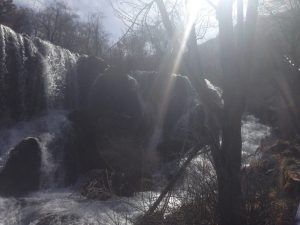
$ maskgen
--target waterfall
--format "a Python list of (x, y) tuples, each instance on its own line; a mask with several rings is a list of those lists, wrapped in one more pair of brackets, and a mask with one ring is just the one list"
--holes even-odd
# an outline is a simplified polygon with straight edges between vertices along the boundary
[[(6, 63), (5, 57), (6, 59), (5, 43), (6, 37), (4, 28), (5, 27), (0, 25), (0, 54), (0, 90), (2, 90), (3, 91), (5, 87), (4, 85), (5, 83), (4, 79), (5, 75), (7, 72), (6, 66), (5, 61)], [(4, 102), (4, 96), (2, 95), (0, 95), (0, 114), (2, 109)]]
[[(52, 188), (48, 191), (42, 190), (29, 196), (19, 199), (11, 199), (0, 198), (0, 222), (4, 225), (50, 224), (48, 225), (65, 224), (72, 224), (111, 225), (115, 224), (126, 225), (133, 224), (132, 220), (145, 211), (155, 200), (158, 196), (158, 192), (145, 192), (139, 193), (133, 197), (129, 198), (119, 198), (115, 197), (107, 201), (96, 201), (83, 198), (76, 194), (70, 189), (60, 189)], [(255, 152), (261, 139), (267, 135), (269, 128), (259, 123), (258, 120), (251, 116), (246, 116), (243, 121), (243, 129), (244, 150)], [(204, 176), (199, 176), (199, 171), (202, 171), (205, 161), (200, 157), (194, 159), (189, 169), (189, 175), (187, 179), (191, 182), (199, 182), (199, 179), (203, 180)], [(63, 112), (53, 112), (52, 117), (48, 117), (49, 130), (54, 131), (64, 123)], [(24, 130), (21, 129), (21, 125), (15, 128), (14, 133), (14, 137), (21, 137), (23, 133), (25, 137), (29, 132), (29, 128), (30, 124), (23, 124)], [(43, 130), (43, 124), (47, 118), (39, 118), (30, 126), (39, 127)], [(42, 136), (42, 141), (46, 146), (49, 139), (43, 137), (48, 137), (50, 133), (46, 132)], [(175, 195), (181, 199), (185, 199), (181, 197), (189, 194), (181, 192)], [(209, 174), (213, 172), (213, 168), (207, 165)], [(56, 125), (50, 122), (55, 120), (59, 120)], [(62, 133), (56, 133), (58, 137)], [(258, 127), (259, 132), (255, 132)], [(177, 207), (181, 203), (176, 203)], [(24, 131), (28, 133), (25, 136)], [(37, 130), (34, 127), (32, 130)], [(249, 142), (247, 141), (250, 136)]]
[(11, 148), (17, 145), (21, 141), (27, 137), (37, 137), (40, 143), (42, 150), (41, 184), (40, 185), (42, 189), (51, 188), (57, 186), (62, 186), (63, 182), (63, 171), (59, 171), (64, 151), (64, 142), (68, 142), (68, 136), (72, 128), (70, 123), (66, 117), (66, 111), (51, 110), (46, 114), (29, 121), (22, 121), (9, 128), (0, 129), (0, 170), (3, 167)]
[[(77, 103), (78, 96), (76, 84), (77, 84), (77, 77), (76, 66), (80, 55), (74, 54), (69, 51), (53, 45), (48, 42), (42, 41), (39, 39), (34, 39), (42, 49), (43, 47), (44, 57), (44, 63), (45, 65), (44, 72), (46, 75), (45, 82), (47, 101), (48, 108), (63, 107), (65, 103), (67, 96), (69, 90), (73, 96), (68, 100), (74, 103), (73, 107), (77, 107), (76, 101)], [(72, 79), (68, 78), (72, 75)]]
[[(11, 149), (28, 136), (36, 137), (39, 141), (42, 149), (41, 177), (40, 190), (25, 197), (19, 198), (0, 198), (0, 225), (51, 224), (132, 224), (131, 220), (149, 207), (157, 197), (159, 193), (155, 192), (141, 192), (130, 198), (122, 198), (114, 197), (106, 202), (89, 200), (75, 193), (71, 187), (67, 188), (63, 186), (64, 176), (63, 159), (66, 148), (70, 148), (69, 142), (73, 139), (72, 123), (66, 118), (70, 110), (79, 107), (78, 99), (82, 97), (83, 104), (86, 100), (80, 87), (86, 91), (90, 88), (88, 79), (93, 82), (95, 77), (90, 72), (96, 67), (91, 66), (88, 61), (86, 56), (81, 56), (37, 38), (31, 38), (16, 33), (7, 27), (0, 25), (0, 171), (3, 166)], [(149, 136), (150, 148), (156, 148), (167, 136), (168, 142), (177, 141), (185, 143), (188, 135), (191, 115), (199, 102), (195, 98), (192, 87), (188, 79), (182, 76), (173, 76), (176, 80), (174, 90), (170, 89), (171, 95), (163, 116), (163, 124), (155, 125), (152, 118), (148, 121), (151, 132)], [(243, 126), (243, 151), (252, 154), (258, 146), (261, 139), (269, 133), (269, 128), (261, 124), (253, 117), (249, 116), (244, 119)], [(157, 101), (147, 98), (156, 75), (151, 72), (147, 74), (141, 71), (133, 76), (140, 87), (138, 96), (146, 117), (154, 113)], [(199, 178), (197, 168), (205, 162), (200, 157), (193, 160), (191, 167), (195, 172), (193, 178)], [(208, 83), (209, 88), (219, 94), (219, 90), (210, 83)], [(82, 152), (86, 150), (84, 145)], [(99, 75), (95, 71), (95, 76)]]
[(76, 66), (80, 56), (69, 51), (53, 45), (48, 42), (35, 38), (31, 38), (16, 33), (7, 27), (0, 25), (0, 47), (1, 51), (0, 60), (0, 101), (1, 105), (0, 112), (1, 118), (17, 120), (28, 119), (44, 111), (51, 109), (63, 109), (69, 106), (76, 107), (77, 95), (77, 71)]
[[(11, 149), (26, 137), (30, 136), (37, 137), (41, 143), (42, 151), (42, 167), (41, 188), (49, 188), (62, 182), (63, 172), (57, 172), (63, 153), (63, 139), (67, 139), (67, 133), (70, 126), (66, 116), (68, 108), (74, 109), (78, 107), (78, 103), (77, 64), (81, 56), (42, 40), (38, 38), (31, 38), (27, 36), (15, 33), (14, 31), (7, 27), (0, 25), (0, 136), (0, 167), (1, 169)], [(58, 173), (61, 178), (56, 178)]]

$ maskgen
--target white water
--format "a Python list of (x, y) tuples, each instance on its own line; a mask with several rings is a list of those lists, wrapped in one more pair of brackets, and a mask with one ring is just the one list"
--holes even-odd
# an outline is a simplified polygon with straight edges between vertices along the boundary
[[(107, 201), (103, 201), (89, 200), (75, 193), (72, 188), (66, 189), (58, 189), (50, 185), (48, 189), (44, 189), (27, 197), (15, 199), (16, 198), (0, 198), (0, 225), (39, 225), (43, 224), (52, 225), (66, 224), (70, 225), (74, 224), (79, 225), (85, 224), (98, 225), (123, 225), (132, 224), (132, 220), (143, 213), (156, 198), (159, 193), (153, 192), (138, 193), (135, 197), (127, 198), (114, 197)], [(44, 157), (42, 162), (44, 170), (43, 178), (49, 177), (53, 169), (57, 167), (51, 154), (51, 150), (47, 148), (52, 140), (62, 135), (62, 128), (67, 124), (65, 116), (65, 112), (55, 111), (48, 115), (37, 119), (33, 121), (21, 123), (12, 129), (0, 131), (1, 136), (0, 139), (1, 146), (12, 146), (19, 141), (28, 136), (38, 136), (44, 147), (43, 150)], [(243, 152), (251, 154), (255, 152), (262, 138), (269, 134), (269, 128), (261, 124), (252, 116), (247, 116), (243, 122), (242, 132), (243, 136)], [(204, 161), (197, 158), (192, 162), (192, 168), (196, 174), (198, 169), (201, 168), (203, 173)], [(178, 206), (178, 202), (174, 201), (174, 204)], [(54, 181), (47, 179), (50, 183)], [(4, 156), (2, 151), (1, 156)]]
[(66, 92), (67, 85), (70, 85), (70, 81), (68, 84), (67, 78), (68, 74), (72, 74), (72, 86), (74, 87), (71, 87), (73, 96), (73, 103), (78, 97), (76, 91), (77, 87), (73, 85), (76, 85), (77, 81), (77, 77), (76, 66), (79, 56), (78, 54), (72, 54), (69, 50), (63, 49), (48, 42), (37, 39), (37, 41), (43, 44), (44, 51), (46, 52), (44, 61), (45, 65), (45, 74), (47, 74), (45, 84), (48, 102), (48, 107), (52, 108), (63, 105), (64, 98), (67, 91)]
[[(67, 77), (70, 70), (75, 70), (70, 73), (75, 74), (76, 69), (75, 65), (78, 57), (66, 50), (60, 49), (46, 42), (37, 39), (30, 43), (31, 49), (30, 57), (34, 55), (38, 52), (42, 52), (45, 66), (43, 73), (47, 98), (48, 111), (44, 116), (39, 117), (27, 122), (21, 122), (9, 128), (4, 128), (0, 129), (0, 168), (3, 166), (10, 149), (23, 139), (29, 136), (37, 137), (41, 143), (42, 149), (42, 163), (41, 190), (29, 196), (21, 198), (0, 198), (0, 225), (58, 225), (87, 224), (114, 225), (131, 224), (131, 220), (146, 210), (159, 194), (151, 192), (139, 193), (135, 197), (129, 198), (122, 198), (114, 197), (107, 201), (97, 201), (89, 200), (75, 193), (72, 188), (66, 189), (59, 189), (60, 178), (55, 177), (56, 171), (61, 163), (61, 159), (60, 155), (63, 151), (63, 142), (70, 127), (65, 111), (52, 110), (62, 104), (66, 90)], [(8, 37), (13, 38), (19, 53), (18, 57), (18, 81), (21, 92), (29, 91), (23, 83), (26, 73), (23, 69), (27, 61), (24, 51), (24, 38), (9, 29), (1, 26), (0, 29), (0, 58), (0, 92), (2, 87), (6, 72), (5, 64), (6, 46), (8, 42)], [(253, 117), (249, 116), (244, 119), (242, 131), (243, 135), (243, 151), (244, 155), (249, 155), (253, 154), (258, 146), (261, 139), (269, 133), (269, 128), (261, 124)], [(204, 161), (197, 158), (193, 162), (191, 167), (196, 169), (200, 164), (200, 168)], [(159, 129), (156, 136), (154, 134), (154, 141), (159, 140), (160, 133)], [(22, 101), (25, 100), (25, 95), (21, 95)], [(63, 178), (63, 171), (59, 171), (59, 173)], [(75, 85), (77, 81), (73, 81)]]
[(46, 41), (36, 38), (30, 38), (17, 33), (7, 27), (0, 25), (0, 113), (5, 113), (4, 116), (9, 116), (13, 110), (21, 119), (29, 118), (43, 110), (48, 109), (63, 109), (68, 104), (76, 108), (78, 96), (77, 91), (77, 64), (80, 56), (60, 47), (54, 45)]
[[(101, 201), (88, 200), (75, 194), (70, 190), (60, 190), (58, 189), (51, 192), (39, 192), (25, 198), (16, 199), (12, 198), (10, 199), (0, 198), (0, 225), (35, 225), (39, 224), (56, 225), (62, 224), (60, 220), (64, 217), (65, 220), (63, 224), (69, 225), (74, 224), (82, 225), (83, 224), (100, 225), (131, 224), (133, 218), (135, 218), (147, 209), (150, 203), (157, 197), (157, 193), (149, 193), (151, 192), (137, 194), (135, 197), (129, 198), (113, 198), (105, 202)], [(54, 217), (51, 222), (42, 223), (47, 217), (49, 218)]]
[[(15, 146), (21, 141), (27, 137), (36, 137), (38, 138), (42, 148), (42, 178), (41, 187), (46, 188), (54, 185), (54, 174), (57, 168), (58, 168), (59, 160), (54, 160), (53, 156), (54, 152), (63, 152), (63, 144), (59, 142), (60, 146), (55, 145), (55, 141), (60, 137), (66, 136), (64, 132), (67, 132), (70, 128), (70, 124), (66, 116), (67, 112), (63, 111), (51, 111), (43, 116), (37, 118), (33, 120), (26, 122), (20, 122), (14, 125), (13, 127), (4, 129), (0, 129), (0, 169), (1, 169), (6, 159), (11, 148)], [(56, 149), (60, 147), (62, 149)]]
[(247, 115), (242, 122), (242, 155), (244, 163), (246, 166), (248, 164), (250, 160), (256, 156), (258, 152), (256, 151), (259, 146), (262, 139), (270, 135), (271, 129), (267, 126), (260, 123), (259, 123), (258, 119), (251, 115)]
[[(260, 123), (258, 119), (251, 115), (246, 115), (248, 116), (245, 116), (242, 122), (241, 132), (242, 134), (242, 156), (243, 166), (247, 166), (250, 162), (251, 160), (256, 159), (258, 154), (257, 150), (261, 142), (261, 140), (269, 136), (271, 131), (270, 127), (267, 126)], [(191, 165), (189, 169), (195, 171), (189, 171), (194, 174), (192, 175), (198, 174), (199, 176), (199, 171), (197, 172), (199, 166), (203, 168), (203, 166), (210, 167), (211, 171), (213, 171), (214, 170), (212, 165), (208, 160), (203, 158), (202, 155), (201, 155), (192, 160), (192, 161)]]

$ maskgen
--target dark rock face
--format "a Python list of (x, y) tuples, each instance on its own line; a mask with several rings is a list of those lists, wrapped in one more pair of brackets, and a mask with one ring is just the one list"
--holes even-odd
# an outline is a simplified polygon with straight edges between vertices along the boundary
[(3, 169), (0, 174), (0, 194), (6, 196), (18, 196), (26, 194), (33, 191), (38, 190), (40, 181), (41, 154), (41, 148), (37, 139), (33, 138), (27, 138), (20, 142), (15, 148), (11, 150), (7, 161)]
[(103, 147), (107, 144), (106, 141), (111, 138), (140, 136), (142, 132), (142, 111), (136, 86), (136, 81), (132, 78), (124, 74), (117, 68), (109, 68), (104, 74), (99, 76), (92, 87), (90, 94), (88, 110), (88, 115), (92, 120), (93, 126), (97, 134), (97, 140), (102, 140), (97, 144)]
[[(108, 169), (111, 171), (119, 171), (123, 169), (114, 166), (111, 169), (111, 164), (115, 165), (114, 162), (110, 161), (111, 157), (106, 155), (109, 149), (109, 155), (119, 155), (123, 153), (114, 150), (113, 143), (117, 143), (121, 139), (133, 139), (138, 140), (144, 137), (145, 130), (143, 126), (142, 113), (137, 91), (135, 79), (123, 74), (115, 68), (110, 68), (103, 74), (99, 75), (91, 88), (88, 101), (86, 106), (77, 111), (72, 112), (68, 117), (73, 123), (75, 134), (75, 150), (70, 151), (66, 158), (68, 162), (70, 175), (74, 177), (95, 169)], [(115, 156), (113, 161), (119, 161)], [(77, 171), (75, 175), (73, 171)], [(109, 160), (109, 166), (107, 160)]]
[(85, 106), (88, 101), (88, 98), (89, 92), (93, 84), (99, 75), (102, 74), (107, 66), (105, 62), (101, 59), (91, 56), (83, 56), (78, 60), (77, 65), (77, 71), (78, 77), (77, 75), (78, 91), (78, 97), (79, 107), (81, 108)]
[[(163, 120), (163, 137), (161, 142), (158, 147), (158, 151), (161, 155), (163, 161), (167, 161), (175, 159), (185, 151), (188, 147), (187, 143), (188, 141), (187, 130), (190, 116), (189, 111), (193, 106), (194, 102), (192, 101), (194, 100), (192, 91), (193, 89), (187, 77), (182, 76), (178, 75), (169, 76), (167, 81), (171, 87), (170, 88), (170, 92), (165, 95), (169, 95), (165, 113)], [(162, 78), (158, 78), (157, 82), (161, 83), (160, 80)]]
[(158, 151), (162, 160), (167, 161), (172, 160), (177, 157), (180, 152), (187, 148), (187, 129), (192, 112), (190, 110), (196, 106), (195, 96), (190, 82), (187, 77), (179, 75), (172, 75), (160, 74), (153, 72), (136, 71), (131, 74), (137, 80), (140, 91), (145, 107), (148, 123), (148, 129), (154, 131), (158, 128), (162, 131), (162, 135), (160, 143), (158, 143)]
[(116, 132), (124, 132), (128, 133), (130, 128), (135, 128), (131, 125), (136, 125), (139, 121), (141, 117), (141, 108), (137, 92), (136, 81), (132, 78), (122, 73), (122, 71), (117, 68), (109, 68), (104, 74), (99, 76), (96, 80), (91, 90), (90, 95), (89, 108), (89, 112), (91, 112), (91, 116), (97, 120), (102, 128), (103, 132), (107, 134), (109, 133), (110, 127), (113, 131), (113, 135), (116, 135)]
[(69, 118), (72, 123), (73, 129), (73, 142), (66, 150), (64, 158), (65, 171), (66, 175), (66, 184), (70, 184), (74, 183), (81, 174), (84, 174), (91, 170), (96, 169), (105, 169), (105, 164), (101, 159), (99, 154), (95, 140), (95, 135), (92, 120), (88, 117), (86, 113), (81, 111), (74, 111), (69, 114)]

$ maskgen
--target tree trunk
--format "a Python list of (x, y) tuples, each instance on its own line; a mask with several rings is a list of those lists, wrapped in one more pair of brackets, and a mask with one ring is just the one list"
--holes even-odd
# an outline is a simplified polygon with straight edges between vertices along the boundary
[(217, 176), (218, 180), (218, 198), (220, 217), (220, 225), (243, 225), (242, 195), (240, 183), (241, 152), (241, 115), (240, 110), (236, 112), (229, 112), (232, 110), (228, 110), (228, 107), (233, 107), (231, 103), (230, 105), (224, 107), (224, 116), (222, 132), (223, 133), (221, 149), (218, 156), (220, 159), (217, 161), (220, 163), (216, 167)]
[[(220, 225), (240, 225), (244, 224), (243, 211), (243, 201), (240, 180), (241, 156), (242, 151), (241, 124), (242, 116), (245, 106), (246, 90), (247, 82), (249, 78), (253, 44), (257, 13), (257, 0), (249, 1), (252, 3), (248, 3), (247, 18), (244, 26), (243, 5), (242, 0), (238, 1), (238, 5), (237, 44), (235, 44), (235, 38), (233, 26), (232, 12), (233, 0), (221, 0), (217, 13), (219, 22), (220, 54), (221, 65), (223, 70), (223, 92), (224, 106), (222, 116), (222, 144), (219, 152), (213, 154), (218, 181), (218, 200), (220, 216)], [(244, 27), (248, 30), (244, 32)]]
[(218, 200), (218, 204), (220, 215), (220, 225), (244, 225), (243, 219), (242, 208), (242, 195), (241, 191), (239, 173), (233, 170), (229, 172), (228, 169), (223, 171), (222, 176), (218, 175), (218, 189), (219, 193)]

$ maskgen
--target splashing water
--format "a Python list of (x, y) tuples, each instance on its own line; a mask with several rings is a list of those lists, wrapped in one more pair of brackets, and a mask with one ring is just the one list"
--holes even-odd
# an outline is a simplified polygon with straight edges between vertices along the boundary
[(68, 104), (76, 104), (77, 94), (77, 63), (80, 57), (78, 54), (71, 53), (69, 50), (63, 49), (50, 43), (37, 38), (31, 39), (29, 37), (18, 34), (9, 28), (4, 26), (0, 25), (0, 109), (0, 117), (11, 117), (14, 119), (28, 119), (48, 109), (63, 109)]
[(54, 185), (54, 175), (60, 161), (59, 156), (55, 162), (54, 158), (54, 154), (58, 152), (63, 152), (63, 149), (54, 149), (57, 148), (63, 148), (62, 143), (59, 143), (60, 146), (55, 145), (55, 141), (60, 137), (65, 136), (66, 139), (66, 132), (68, 132), (71, 127), (70, 123), (66, 117), (66, 111), (52, 111), (47, 114), (43, 116), (37, 118), (31, 121), (26, 122), (20, 122), (10, 128), (0, 130), (0, 169), (2, 168), (6, 160), (10, 150), (25, 138), (28, 137), (37, 137), (41, 145), (42, 151), (42, 179), (41, 188), (48, 188)]
[(271, 128), (267, 126), (260, 123), (259, 123), (258, 119), (251, 115), (248, 115), (243, 119), (242, 124), (242, 154), (243, 158), (246, 163), (252, 158), (256, 155), (256, 151), (259, 146), (262, 139), (270, 135), (271, 129)]
[[(13, 146), (25, 137), (30, 136), (35, 136), (39, 138), (43, 148), (43, 168), (42, 181), (45, 188), (29, 196), (21, 198), (0, 198), (0, 225), (36, 225), (47, 224), (51, 225), (64, 224), (72, 224), (111, 225), (118, 224), (123, 225), (132, 224), (133, 219), (145, 212), (158, 196), (158, 192), (147, 192), (139, 193), (130, 198), (124, 198), (114, 197), (107, 201), (99, 201), (89, 200), (75, 193), (71, 188), (67, 189), (58, 189), (53, 185), (54, 179), (49, 178), (55, 169), (57, 169), (59, 162), (55, 161), (53, 157), (53, 150), (50, 146), (57, 138), (65, 136), (64, 131), (64, 127), (68, 127), (68, 123), (65, 111), (51, 111), (50, 113), (42, 117), (37, 118), (29, 122), (25, 122), (19, 123), (12, 128), (0, 131), (0, 145), (6, 147), (2, 149), (1, 158), (3, 158), (4, 150)], [(243, 138), (243, 152), (254, 153), (262, 138), (269, 134), (270, 130), (267, 126), (260, 124), (256, 118), (252, 116), (248, 116), (244, 118), (242, 130)], [(197, 182), (196, 178), (199, 171), (199, 166), (202, 167), (204, 162), (202, 158), (195, 158), (190, 167), (196, 173), (191, 173), (195, 179), (188, 182)], [(173, 205), (178, 207), (181, 204), (174, 197)], [(178, 199), (182, 199), (183, 192), (179, 195)]]
[[(63, 50), (59, 47), (43, 41), (39, 40), (39, 42), (43, 44), (43, 47), (46, 53), (44, 63), (45, 61), (45, 73), (47, 74), (46, 79), (46, 90), (48, 102), (48, 107), (52, 108), (55, 106), (63, 105), (63, 102), (65, 97), (67, 81), (67, 76), (73, 76), (73, 81), (76, 80), (76, 67), (79, 56), (70, 52), (69, 50)], [(75, 88), (77, 87), (73, 87), (74, 95), (75, 93), (74, 99), (77, 99)]]
[(88, 200), (79, 196), (74, 194), (71, 190), (63, 189), (50, 192), (39, 192), (25, 198), (15, 199), (12, 198), (8, 199), (0, 198), (0, 225), (38, 225), (42, 224), (53, 225), (61, 224), (70, 225), (81, 225), (85, 224), (94, 225), (112, 225), (116, 224), (123, 225), (132, 224), (132, 220), (146, 211), (158, 196), (158, 193), (148, 192), (140, 193), (133, 197), (129, 198), (113, 198), (104, 202), (100, 201)]
[[(39, 139), (42, 149), (42, 163), (41, 186), (40, 191), (21, 198), (0, 198), (0, 225), (30, 225), (89, 224), (105, 225), (122, 224), (132, 224), (132, 220), (148, 209), (149, 205), (155, 201), (159, 193), (155, 192), (147, 192), (139, 193), (131, 198), (122, 198), (114, 197), (106, 202), (89, 200), (73, 192), (72, 188), (64, 189), (58, 189), (63, 176), (63, 171), (58, 172), (64, 150), (64, 142), (72, 128), (70, 123), (66, 117), (67, 111), (57, 110), (63, 108), (69, 89), (72, 93), (72, 102), (76, 102), (77, 96), (76, 66), (79, 56), (39, 39), (31, 39), (15, 33), (10, 29), (0, 25), (0, 124), (1, 126), (2, 115), (16, 115), (20, 120), (30, 118), (30, 121), (19, 122), (9, 127), (0, 126), (0, 169), (3, 167), (11, 148), (30, 135)], [(270, 128), (259, 123), (257, 119), (252, 116), (248, 116), (244, 118), (242, 130), (243, 142), (243, 153), (244, 157), (252, 155), (259, 145), (261, 139), (270, 133)], [(154, 133), (151, 141), (156, 145), (160, 141), (162, 130), (157, 128)], [(196, 170), (198, 166), (204, 164), (203, 158), (195, 158), (190, 166)], [(220, 90), (215, 88), (212, 84), (208, 83), (209, 88), (221, 94)], [(9, 65), (7, 55), (14, 61), (15, 65)], [(14, 76), (15, 83), (8, 82), (10, 76)], [(71, 75), (73, 82), (68, 82)], [(58, 173), (60, 177), (56, 178)], [(179, 203), (174, 200), (178, 206)]]

